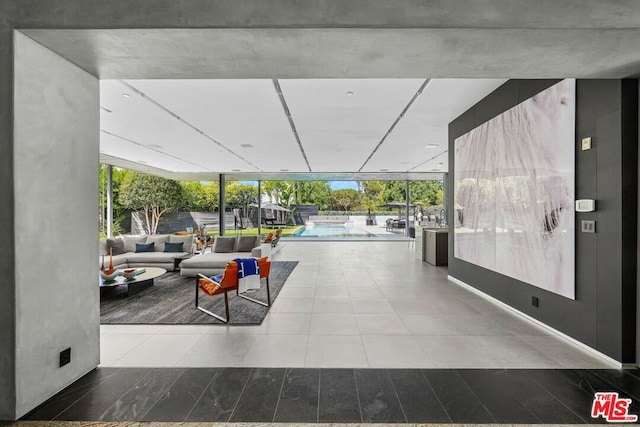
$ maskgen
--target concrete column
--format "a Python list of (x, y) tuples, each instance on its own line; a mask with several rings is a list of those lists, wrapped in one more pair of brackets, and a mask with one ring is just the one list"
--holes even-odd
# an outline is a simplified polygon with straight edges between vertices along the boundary
[(258, 231), (258, 235), (261, 235), (261, 223), (262, 219), (261, 208), (261, 182), (259, 179), (258, 184)]
[[(15, 305), (15, 340), (9, 348), (0, 348), (0, 359), (15, 357), (15, 402), (13, 417), (20, 417), (98, 365), (100, 360), (99, 342), (98, 235), (96, 227), (96, 208), (98, 204), (99, 136), (99, 80), (78, 67), (20, 33), (14, 33), (14, 120), (13, 169), (15, 221), (15, 299), (8, 304)], [(69, 348), (71, 352), (71, 363), (61, 367), (59, 363), (61, 351)], [(71, 253), (60, 248), (61, 241), (69, 248), (75, 248)], [(0, 330), (11, 327), (0, 323)], [(5, 377), (0, 382), (4, 388)]]
[(113, 166), (108, 164), (107, 171), (107, 219), (106, 217), (107, 225), (107, 233), (108, 237), (113, 237), (113, 188), (112, 184), (113, 172)]
[(225, 234), (225, 185), (226, 182), (224, 174), (220, 174), (219, 177), (219, 232), (219, 236), (224, 236)]

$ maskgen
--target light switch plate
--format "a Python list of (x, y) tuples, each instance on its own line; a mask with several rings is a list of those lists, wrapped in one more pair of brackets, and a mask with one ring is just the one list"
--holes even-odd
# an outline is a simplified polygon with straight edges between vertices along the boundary
[(586, 137), (581, 140), (581, 147), (583, 151), (586, 150), (588, 150), (592, 148), (592, 141), (591, 137)]

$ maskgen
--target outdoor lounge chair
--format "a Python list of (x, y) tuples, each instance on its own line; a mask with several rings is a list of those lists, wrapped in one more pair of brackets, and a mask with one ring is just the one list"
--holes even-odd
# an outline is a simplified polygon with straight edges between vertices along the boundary
[(275, 232), (270, 232), (262, 241), (262, 243), (272, 243), (274, 238), (275, 238)]
[(281, 227), (285, 227), (287, 223), (280, 223), (276, 222), (276, 219), (272, 218), (263, 218), (262, 220), (265, 227), (272, 228)]
[[(260, 273), (260, 278), (266, 278), (267, 301), (266, 303), (239, 293), (238, 288), (239, 283), (238, 278), (238, 265), (234, 260), (228, 263), (222, 275), (209, 278), (201, 274), (196, 277), (195, 298), (195, 305), (197, 309), (227, 324), (230, 319), (230, 313), (228, 297), (228, 292), (235, 290), (238, 297), (270, 308), (271, 302), (269, 285), (270, 263), (266, 257), (257, 259)], [(206, 295), (211, 297), (222, 294), (224, 297), (225, 317), (214, 313), (204, 308), (199, 305), (199, 296), (200, 290)]]
[(277, 231), (276, 229), (275, 235), (271, 241), (271, 245), (272, 247), (276, 247), (282, 234), (282, 229), (278, 229)]

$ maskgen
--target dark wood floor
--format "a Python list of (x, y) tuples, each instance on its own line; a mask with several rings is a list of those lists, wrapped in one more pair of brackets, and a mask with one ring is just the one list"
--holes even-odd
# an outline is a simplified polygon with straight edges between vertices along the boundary
[(447, 423), (597, 423), (606, 421), (589, 417), (595, 391), (616, 391), (623, 397), (632, 399), (629, 413), (640, 414), (640, 371), (636, 370), (450, 369), (341, 369), (229, 368), (97, 368), (27, 415), (22, 420), (109, 421), (193, 421), (284, 422)]

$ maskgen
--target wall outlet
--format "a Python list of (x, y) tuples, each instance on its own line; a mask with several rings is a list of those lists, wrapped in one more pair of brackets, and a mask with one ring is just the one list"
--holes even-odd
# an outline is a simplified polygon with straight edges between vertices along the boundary
[(582, 220), (581, 223), (581, 231), (584, 233), (595, 233), (596, 231), (596, 226), (595, 221), (587, 220)]
[(68, 348), (60, 352), (60, 361), (59, 366), (62, 367), (70, 363), (71, 359), (71, 348)]
[(537, 307), (539, 307), (539, 299), (537, 297), (533, 296), (532, 297), (532, 306)]

